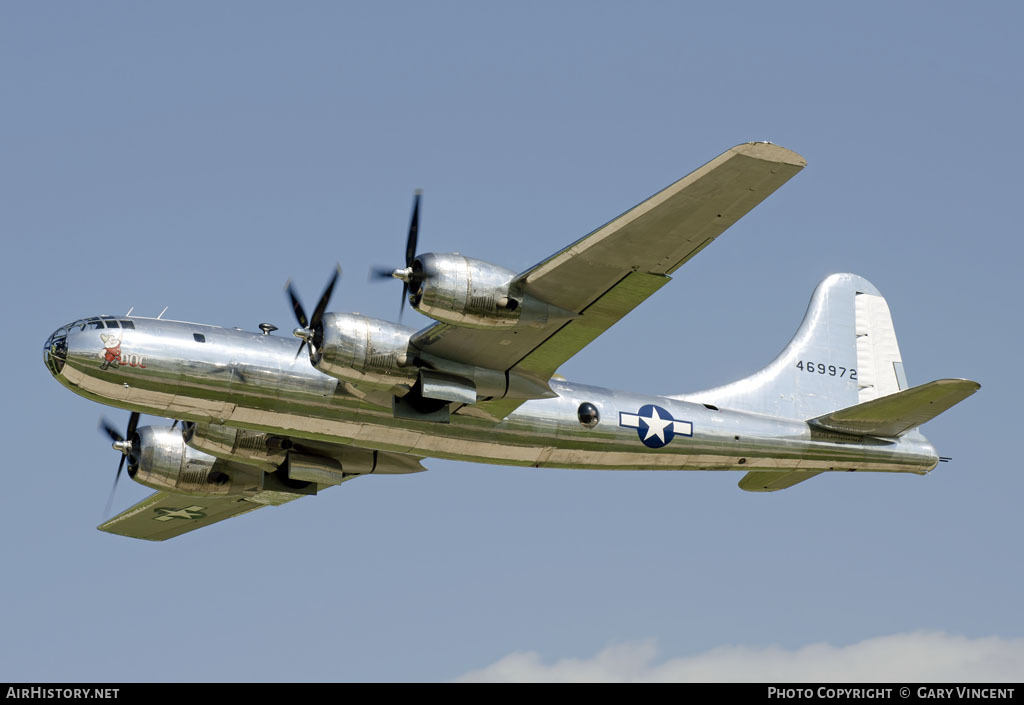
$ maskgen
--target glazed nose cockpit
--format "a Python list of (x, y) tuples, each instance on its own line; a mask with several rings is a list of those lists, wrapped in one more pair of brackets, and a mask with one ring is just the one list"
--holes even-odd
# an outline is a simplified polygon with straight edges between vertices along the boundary
[(66, 326), (59, 329), (52, 334), (46, 342), (43, 349), (44, 357), (44, 362), (52, 374), (56, 376), (60, 373), (63, 368), (67, 358), (67, 335), (70, 327)]
[(45, 343), (43, 351), (44, 363), (53, 375), (60, 374), (67, 360), (68, 354), (68, 338), (76, 333), (90, 329), (116, 328), (121, 329), (134, 329), (134, 322), (109, 315), (80, 319), (61, 327), (52, 334)]

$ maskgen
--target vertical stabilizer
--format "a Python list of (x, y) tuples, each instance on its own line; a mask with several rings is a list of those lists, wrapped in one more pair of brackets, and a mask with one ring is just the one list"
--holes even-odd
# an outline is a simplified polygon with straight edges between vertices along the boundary
[(822, 281), (815, 290), (802, 323), (793, 339), (771, 364), (747, 378), (720, 387), (675, 397), (684, 400), (712, 404), (722, 407), (791, 418), (808, 419), (894, 393), (907, 388), (902, 359), (888, 305), (878, 290), (864, 278), (853, 274), (834, 274)]

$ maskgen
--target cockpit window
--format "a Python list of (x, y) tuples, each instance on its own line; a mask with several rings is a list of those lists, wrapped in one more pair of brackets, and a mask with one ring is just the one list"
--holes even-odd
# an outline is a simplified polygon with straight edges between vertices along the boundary
[(83, 331), (87, 329), (100, 330), (107, 328), (120, 328), (135, 329), (134, 321), (126, 320), (119, 320), (109, 316), (95, 317), (85, 319), (80, 319), (68, 324), (61, 329), (63, 336), (69, 332), (76, 329)]
[(52, 337), (57, 337), (66, 335), (74, 329), (85, 330), (87, 323), (87, 321), (80, 319), (64, 326), (56, 332)]
[(205, 341), (205, 336), (199, 333), (195, 333), (194, 332), (193, 337), (196, 342), (204, 343)]

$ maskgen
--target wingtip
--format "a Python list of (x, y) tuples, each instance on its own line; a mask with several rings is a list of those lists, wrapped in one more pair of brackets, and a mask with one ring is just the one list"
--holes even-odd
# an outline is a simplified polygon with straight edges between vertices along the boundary
[(981, 389), (981, 384), (976, 381), (964, 378), (948, 378), (937, 380), (936, 383), (942, 386), (954, 386), (969, 392), (967, 394), (972, 394)]
[(768, 141), (756, 141), (741, 144), (734, 147), (733, 151), (744, 156), (756, 159), (786, 164), (802, 168), (807, 165), (806, 159), (794, 151)]

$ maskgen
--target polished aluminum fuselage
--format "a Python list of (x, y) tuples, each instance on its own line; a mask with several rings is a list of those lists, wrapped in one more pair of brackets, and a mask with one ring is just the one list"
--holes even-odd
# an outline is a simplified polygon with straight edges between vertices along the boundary
[[(74, 392), (98, 402), (143, 413), (189, 421), (206, 422), (411, 455), (520, 466), (597, 469), (884, 471), (925, 473), (939, 461), (933, 447), (916, 431), (896, 441), (850, 437), (813, 430), (804, 419), (787, 419), (688, 402), (673, 398), (635, 394), (556, 380), (549, 382), (556, 398), (528, 401), (501, 422), (456, 412), (447, 424), (394, 417), (388, 394), (367, 393), (313, 368), (305, 354), (296, 358), (297, 341), (289, 338), (197, 324), (133, 317), (131, 328), (64, 327), (62, 364), (47, 363), (56, 378)], [(669, 412), (674, 420), (692, 424), (692, 437), (679, 433), (661, 448), (647, 448), (636, 428), (619, 423), (651, 404)], [(596, 406), (601, 418), (592, 428), (581, 424), (577, 410), (583, 402)], [(43, 355), (51, 355), (52, 337)]]

